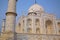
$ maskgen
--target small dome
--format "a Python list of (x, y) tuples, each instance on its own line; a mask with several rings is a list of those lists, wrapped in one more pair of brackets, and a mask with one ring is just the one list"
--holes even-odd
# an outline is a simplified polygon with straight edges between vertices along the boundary
[(40, 12), (44, 11), (42, 7), (40, 5), (36, 4), (32, 5), (29, 9), (28, 12)]

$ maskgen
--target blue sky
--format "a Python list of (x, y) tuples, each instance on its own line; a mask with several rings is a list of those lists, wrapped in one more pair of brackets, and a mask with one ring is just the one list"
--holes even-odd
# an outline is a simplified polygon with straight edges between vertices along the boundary
[[(55, 14), (57, 18), (60, 18), (60, 0), (35, 0), (38, 2), (36, 3), (40, 5), (44, 8), (45, 12), (52, 14)], [(22, 16), (22, 12), (24, 11), (27, 16), (27, 13), (30, 6), (34, 4), (34, 0), (18, 0), (17, 2), (16, 11), (18, 15), (17, 16), (17, 20), (18, 18), (18, 17)], [(0, 29), (2, 24), (2, 18), (3, 20), (6, 16), (5, 15), (8, 5), (8, 0), (0, 0)]]

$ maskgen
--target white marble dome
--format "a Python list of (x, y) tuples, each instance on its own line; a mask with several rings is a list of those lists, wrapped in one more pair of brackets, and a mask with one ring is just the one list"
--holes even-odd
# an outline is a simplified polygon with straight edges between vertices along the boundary
[(35, 4), (31, 6), (28, 10), (28, 12), (41, 12), (45, 10), (42, 8), (43, 7), (37, 4)]

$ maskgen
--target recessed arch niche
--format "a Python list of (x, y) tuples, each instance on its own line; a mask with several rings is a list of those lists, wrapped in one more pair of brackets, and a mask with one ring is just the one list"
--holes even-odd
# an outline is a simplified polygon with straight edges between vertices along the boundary
[(23, 28), (24, 26), (25, 21), (23, 19)]
[(36, 27), (40, 27), (40, 20), (38, 19), (36, 19), (35, 22)]
[(39, 34), (40, 34), (40, 28), (36, 28), (36, 33)]
[(47, 34), (52, 34), (53, 32), (53, 22), (51, 20), (47, 20), (45, 23), (46, 31)]
[(58, 22), (58, 26), (59, 30), (58, 31), (60, 35), (60, 22)]
[(32, 33), (32, 29), (31, 28), (27, 28), (27, 32), (30, 33)]
[(27, 26), (32, 26), (32, 19), (27, 19)]
[(18, 25), (16, 25), (16, 29), (15, 29), (17, 33), (20, 33), (21, 31), (21, 23), (18, 23)]

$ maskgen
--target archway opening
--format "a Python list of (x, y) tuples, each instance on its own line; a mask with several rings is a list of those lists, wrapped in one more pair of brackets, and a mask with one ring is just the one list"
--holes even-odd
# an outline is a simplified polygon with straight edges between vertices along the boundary
[(27, 31), (28, 33), (32, 33), (32, 29), (30, 28), (28, 28)]
[(36, 19), (35, 23), (36, 27), (40, 27), (40, 23), (39, 19)]
[(58, 29), (60, 35), (60, 22), (58, 22), (58, 26), (59, 30)]
[(40, 34), (40, 28), (36, 28), (36, 33), (39, 34)]
[(47, 20), (45, 24), (46, 24), (46, 33), (48, 34), (52, 34), (53, 32), (53, 24), (51, 20)]
[(33, 20), (29, 19), (27, 21), (27, 26), (32, 26), (32, 21)]

